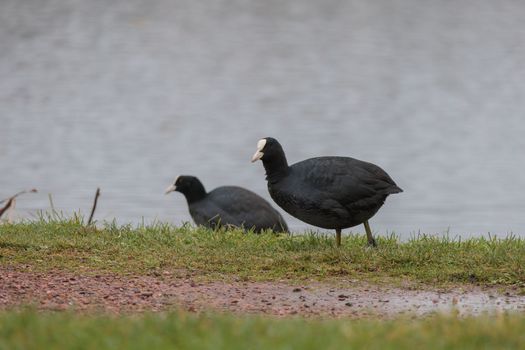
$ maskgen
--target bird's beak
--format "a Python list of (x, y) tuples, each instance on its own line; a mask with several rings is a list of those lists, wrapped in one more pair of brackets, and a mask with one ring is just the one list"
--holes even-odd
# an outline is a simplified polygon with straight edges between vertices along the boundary
[(251, 160), (252, 163), (262, 158), (264, 154), (262, 151), (264, 148), (266, 144), (267, 140), (266, 139), (262, 139), (258, 141), (257, 146), (257, 150), (253, 156)]
[(165, 190), (165, 193), (166, 195), (174, 191), (176, 191), (176, 187), (174, 184), (170, 186)]
[(258, 152), (257, 150), (253, 156), (252, 155), (251, 161), (252, 163), (256, 161), (261, 159), (263, 157), (264, 153), (258, 150)]

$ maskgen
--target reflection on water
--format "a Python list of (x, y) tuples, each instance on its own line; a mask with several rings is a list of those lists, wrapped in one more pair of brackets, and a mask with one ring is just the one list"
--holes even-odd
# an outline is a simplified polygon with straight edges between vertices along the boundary
[[(524, 154), (525, 68), (525, 5), (512, 0), (421, 3), (417, 0), (389, 1), (260, 1), (242, 2), (218, 0), (208, 2), (124, 0), (110, 2), (28, 1), (7, 0), (0, 3), (0, 199), (24, 188), (38, 187), (41, 193), (19, 198), (18, 213), (26, 217), (49, 207), (47, 193), (52, 193), (56, 207), (67, 212), (80, 209), (87, 214), (97, 185), (103, 189), (96, 218), (132, 222), (159, 220), (177, 223), (190, 219), (182, 195), (163, 196), (163, 189), (180, 173), (198, 175), (209, 190), (224, 183), (244, 186), (268, 198), (262, 165), (248, 163), (259, 137), (274, 136), (282, 142), (291, 163), (317, 155), (347, 155), (373, 162), (387, 170), (405, 192), (389, 198), (384, 208), (371, 220), (373, 230), (382, 234), (393, 231), (406, 236), (415, 232), (466, 234), (525, 232)], [(284, 214), (294, 231), (308, 226)]]

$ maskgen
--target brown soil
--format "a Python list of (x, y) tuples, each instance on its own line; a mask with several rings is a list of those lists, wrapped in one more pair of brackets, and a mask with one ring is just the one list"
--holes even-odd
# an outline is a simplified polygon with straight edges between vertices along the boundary
[(346, 281), (334, 286), (317, 282), (306, 285), (292, 285), (282, 282), (211, 282), (203, 283), (195, 282), (189, 275), (175, 276), (170, 271), (158, 276), (82, 275), (59, 271), (52, 271), (44, 273), (34, 272), (27, 268), (2, 266), (0, 270), (0, 308), (11, 308), (22, 305), (31, 304), (42, 310), (63, 310), (68, 309), (119, 313), (124, 312), (159, 311), (180, 308), (192, 311), (217, 310), (241, 313), (261, 313), (282, 316), (289, 315), (351, 317), (391, 317), (401, 314), (421, 316), (436, 311), (445, 312), (456, 309), (461, 315), (478, 314), (485, 311), (492, 312), (511, 310), (525, 312), (525, 297), (511, 291), (501, 294), (494, 289), (483, 289), (472, 287), (444, 291), (432, 290), (414, 290), (373, 285), (357, 281)]

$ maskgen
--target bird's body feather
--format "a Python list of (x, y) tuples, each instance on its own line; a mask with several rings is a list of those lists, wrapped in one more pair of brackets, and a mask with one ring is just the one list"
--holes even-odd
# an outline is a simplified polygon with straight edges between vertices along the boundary
[(374, 215), (383, 204), (388, 194), (403, 192), (383, 169), (373, 164), (348, 157), (318, 157), (305, 160), (290, 166), (286, 175), (268, 182), (268, 188), (271, 196), (277, 204), (290, 214), (312, 225), (329, 229), (340, 229), (354, 226), (362, 223)]
[(288, 229), (284, 220), (281, 216), (266, 200), (254, 193), (241, 187), (233, 186), (223, 186), (215, 189), (208, 193), (203, 199), (189, 204), (189, 211), (196, 224), (214, 228), (221, 226), (230, 226), (243, 227), (246, 229), (253, 229), (258, 232), (263, 230), (270, 229), (277, 231), (287, 231)]

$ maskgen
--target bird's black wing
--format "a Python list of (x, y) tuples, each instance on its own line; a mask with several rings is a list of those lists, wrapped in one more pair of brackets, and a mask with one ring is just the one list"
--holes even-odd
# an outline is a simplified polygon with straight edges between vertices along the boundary
[(377, 196), (384, 196), (402, 191), (384, 170), (374, 164), (347, 157), (319, 157), (310, 159), (294, 164), (291, 168), (293, 173), (301, 182), (301, 184), (311, 191), (312, 196), (322, 201), (323, 206), (342, 209), (348, 206), (367, 206), (369, 200), (376, 201)]
[(243, 226), (248, 229), (255, 228), (259, 230), (272, 228), (277, 231), (287, 231), (286, 224), (281, 216), (266, 200), (254, 193), (241, 187), (231, 186), (224, 186), (211, 191), (208, 195), (209, 204), (215, 207), (220, 216), (222, 221), (237, 226)]

